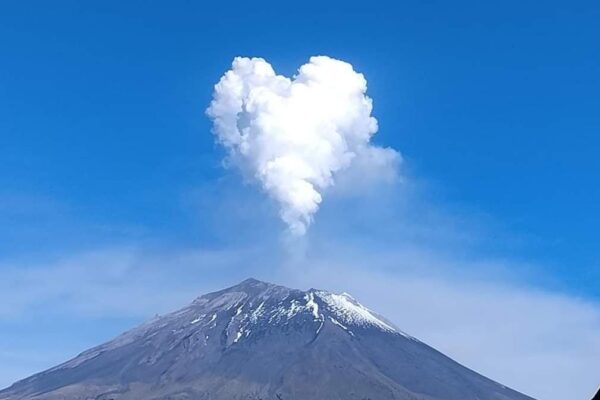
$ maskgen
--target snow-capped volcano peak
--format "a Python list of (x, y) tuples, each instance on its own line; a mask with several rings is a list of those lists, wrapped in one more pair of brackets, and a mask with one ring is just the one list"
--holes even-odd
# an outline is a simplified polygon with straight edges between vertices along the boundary
[[(322, 290), (312, 289), (307, 291), (295, 290), (253, 279), (248, 279), (237, 285), (222, 291), (203, 296), (195, 301), (192, 308), (200, 306), (211, 310), (194, 316), (190, 323), (197, 324), (203, 322), (214, 325), (215, 316), (220, 315), (230, 318), (228, 325), (238, 327), (232, 343), (238, 343), (256, 332), (262, 331), (269, 327), (295, 325), (313, 326), (316, 336), (320, 333), (324, 325), (329, 325), (350, 335), (354, 335), (354, 330), (367, 329), (375, 329), (388, 333), (406, 335), (390, 322), (362, 305), (348, 293), (337, 294)], [(235, 310), (232, 314), (229, 310)]]
[(0, 400), (69, 400), (102, 399), (127, 400), (141, 399), (216, 400), (274, 400), (278, 399), (329, 400), (363, 399), (400, 400), (533, 400), (473, 372), (402, 332), (386, 319), (362, 305), (348, 293), (338, 294), (315, 289), (305, 291), (288, 288), (249, 278), (235, 286), (199, 297), (183, 309), (154, 319), (117, 337), (111, 341), (86, 351), (70, 361), (19, 382), (0, 393)]

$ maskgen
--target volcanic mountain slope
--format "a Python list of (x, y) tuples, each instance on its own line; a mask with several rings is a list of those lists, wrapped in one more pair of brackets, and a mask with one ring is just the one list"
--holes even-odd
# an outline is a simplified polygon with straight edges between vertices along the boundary
[(0, 400), (46, 399), (51, 400), (168, 400), (438, 400), (528, 400), (532, 399), (473, 372), (400, 330), (387, 320), (362, 306), (348, 294), (335, 294), (319, 290), (300, 291), (250, 279), (236, 286), (200, 297), (187, 307), (168, 315), (157, 318), (124, 334), (109, 342), (84, 352), (68, 362), (23, 380), (0, 392)]

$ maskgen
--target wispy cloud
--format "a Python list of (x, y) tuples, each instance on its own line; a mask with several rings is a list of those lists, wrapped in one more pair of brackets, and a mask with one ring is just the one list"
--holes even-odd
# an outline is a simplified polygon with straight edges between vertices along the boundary
[(231, 252), (227, 251), (174, 251), (156, 252), (149, 249), (143, 250), (133, 247), (110, 248), (80, 253), (50, 261), (40, 261), (36, 263), (8, 263), (0, 266), (3, 278), (0, 282), (0, 316), (5, 321), (38, 311), (43, 306), (43, 312), (83, 317), (113, 317), (118, 316), (141, 317), (171, 310), (186, 303), (205, 290), (217, 288), (216, 284), (228, 281), (226, 268), (231, 268), (231, 274), (242, 277), (243, 271), (232, 266), (242, 264), (245, 257), (252, 257), (252, 251)]

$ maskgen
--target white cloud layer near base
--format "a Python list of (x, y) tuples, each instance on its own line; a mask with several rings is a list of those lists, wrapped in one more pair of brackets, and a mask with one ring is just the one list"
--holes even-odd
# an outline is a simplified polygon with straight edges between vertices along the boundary
[(279, 206), (280, 216), (293, 235), (304, 235), (323, 199), (324, 190), (334, 185), (337, 174), (349, 168), (352, 163), (368, 172), (361, 179), (387, 179), (394, 174), (401, 157), (396, 150), (374, 146), (370, 141), (378, 128), (377, 121), (372, 115), (372, 100), (366, 95), (367, 83), (363, 75), (354, 71), (351, 64), (325, 56), (316, 56), (299, 68), (297, 75), (291, 78), (276, 74), (271, 65), (263, 59), (238, 57), (234, 59), (231, 70), (226, 72), (214, 89), (213, 100), (206, 112), (214, 124), (214, 131), (219, 142), (227, 149), (229, 161), (237, 166), (246, 178), (259, 183), (261, 187)]

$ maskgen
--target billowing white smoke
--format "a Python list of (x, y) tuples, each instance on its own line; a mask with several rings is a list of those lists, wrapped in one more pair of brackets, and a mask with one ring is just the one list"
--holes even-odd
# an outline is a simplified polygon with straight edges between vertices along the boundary
[[(350, 64), (324, 56), (317, 56), (301, 67), (293, 79), (276, 74), (270, 64), (261, 58), (235, 58), (230, 69), (214, 88), (213, 100), (206, 112), (214, 122), (214, 131), (220, 143), (228, 150), (229, 160), (239, 167), (245, 176), (257, 181), (262, 187), (279, 205), (281, 217), (294, 235), (303, 235), (322, 201), (322, 191), (333, 185), (336, 174), (345, 169), (358, 159), (361, 168), (382, 171), (382, 166), (394, 166), (400, 157), (393, 149), (372, 146), (369, 141), (378, 128), (376, 119), (371, 116), (372, 100), (364, 94), (367, 88), (364, 76), (354, 71)], [(365, 176), (373, 175), (370, 170)]]

